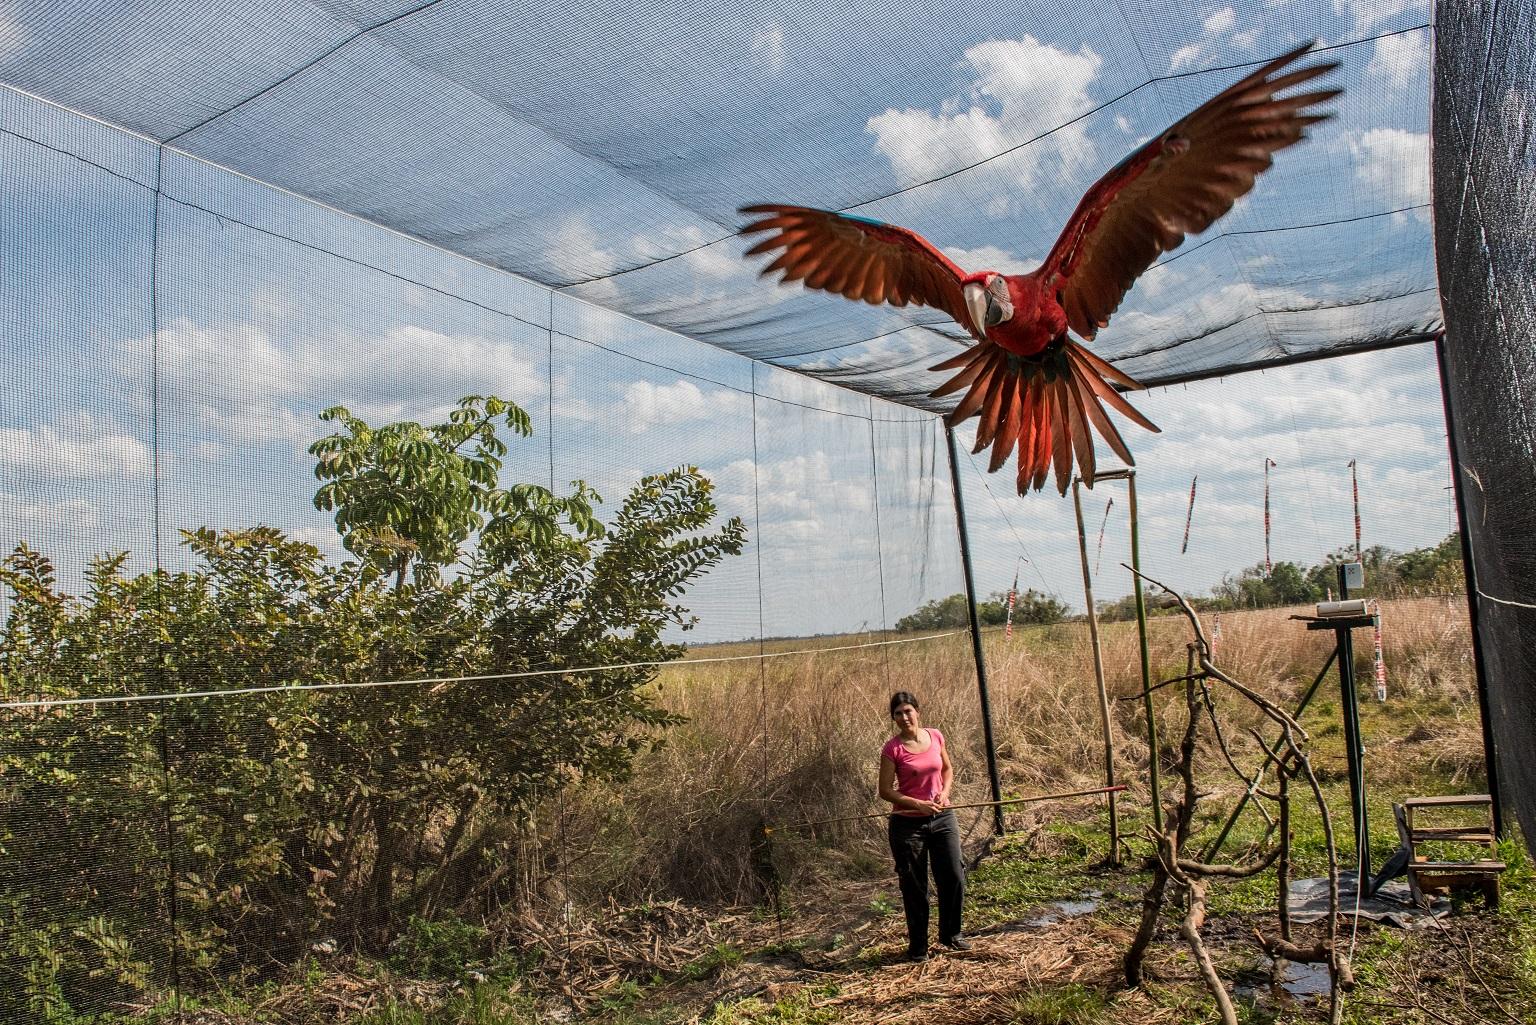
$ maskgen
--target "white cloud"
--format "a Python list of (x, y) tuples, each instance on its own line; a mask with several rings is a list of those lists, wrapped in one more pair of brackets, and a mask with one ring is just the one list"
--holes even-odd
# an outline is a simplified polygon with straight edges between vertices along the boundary
[[(938, 111), (890, 108), (868, 121), (867, 129), (876, 139), (876, 149), (888, 159), (896, 176), (905, 185), (915, 184), (1010, 149), (1043, 130), (1064, 124), (1093, 106), (1088, 93), (1103, 60), (1087, 46), (1072, 54), (1025, 35), (1021, 40), (990, 40), (966, 50), (965, 60), (975, 74), (965, 96), (943, 99)], [(1095, 149), (1082, 125), (1069, 125), (1052, 134), (1052, 145), (1029, 147), (1015, 154), (1020, 184), (1027, 187), (1048, 173), (1053, 179), (1083, 169), (1093, 160)]]
[(93, 529), (100, 522), (99, 510), (95, 504), (76, 497), (57, 502), (38, 502), (26, 500), (13, 495), (0, 496), (0, 504), (4, 509), (0, 522), (5, 524), (4, 533), (22, 535), (38, 529), (58, 528), (65, 525), (73, 533)]
[(1205, 19), (1202, 26), (1203, 34), (1208, 37), (1224, 34), (1231, 31), (1235, 26), (1237, 18), (1235, 10), (1231, 6), (1222, 8)]
[(1394, 206), (1411, 206), (1429, 203), (1429, 137), (1427, 133), (1418, 133), (1392, 128), (1374, 128), (1349, 141), (1349, 147), (1356, 161), (1356, 179), (1379, 194), (1382, 200)]
[(869, 453), (866, 447), (861, 453), (829, 453), (822, 448), (780, 459), (764, 460), (755, 465), (751, 459), (738, 459), (709, 474), (718, 486), (717, 499), (724, 514), (744, 516), (750, 522), (758, 514), (764, 523), (813, 522), (830, 515), (873, 516), (873, 482), (868, 469)]
[(769, 70), (776, 72), (781, 71), (785, 64), (785, 33), (782, 25), (776, 21), (755, 30), (752, 39), (752, 49), (758, 56), (762, 65)]
[[(543, 258), (563, 276), (587, 282), (567, 289), (563, 296), (582, 300), (601, 309), (590, 311), (591, 318), (611, 323), (618, 317), (646, 319), (657, 313), (675, 318), (679, 310), (719, 309), (722, 314), (740, 314), (740, 307), (722, 302), (722, 297), (741, 291), (746, 263), (741, 255), (756, 239), (737, 239), (733, 244), (709, 245), (718, 238), (718, 229), (708, 231), (698, 224), (677, 224), (627, 235), (607, 227), (601, 235), (582, 214), (568, 219), (561, 232), (552, 238)], [(627, 278), (613, 275), (624, 268), (676, 256), (689, 273), (668, 279), (679, 282), (677, 291), (656, 293), (652, 284), (641, 285), (638, 291), (631, 291)], [(755, 310), (767, 309), (802, 293), (803, 288), (753, 288), (752, 301)], [(758, 258), (757, 266), (766, 265), (768, 256)]]
[(1427, 81), (1432, 61), (1427, 34), (1420, 32), (1413, 32), (1384, 36), (1376, 40), (1372, 59), (1367, 67), (1368, 72), (1383, 79), (1391, 89), (1401, 91), (1413, 84)]
[(648, 381), (634, 381), (624, 391), (622, 419), (629, 432), (635, 434), (642, 433), (657, 425), (672, 424), (702, 420), (725, 420), (751, 416), (748, 397), (726, 389), (715, 388), (705, 391), (691, 380), (680, 379), (671, 384), (658, 385)]
[(143, 477), (151, 473), (152, 459), (148, 445), (136, 438), (111, 432), (82, 411), (70, 423), (24, 428), (0, 429), (0, 464), (11, 471), (38, 474), (54, 479)]
[(1362, 35), (1368, 34), (1384, 23), (1395, 22), (1405, 15), (1413, 14), (1416, 21), (1427, 22), (1431, 20), (1429, 0), (1334, 0), (1334, 13), (1352, 18), (1356, 33)]
[[(1316, 305), (1317, 300), (1293, 289), (1254, 286), (1241, 282), (1233, 282), (1203, 293), (1197, 299), (1200, 318), (1212, 323), (1233, 321), (1262, 309), (1270, 310), (1304, 308)], [(1140, 347), (1189, 333), (1193, 317), (1182, 306), (1169, 309), (1123, 309), (1111, 319), (1111, 326), (1104, 332), (1115, 331), (1114, 338), (1136, 338)], [(1142, 298), (1153, 298), (1156, 294), (1156, 288), (1143, 294)]]
[(1039, 267), (1042, 261), (1036, 258), (1023, 258), (1010, 251), (990, 244), (974, 248), (943, 247), (943, 253), (966, 271), (994, 270), (1006, 274), (1025, 274)]
[(1188, 274), (1180, 270), (1177, 265), (1166, 265), (1150, 269), (1137, 279), (1134, 289), (1142, 298), (1155, 299), (1186, 284), (1188, 280)]
[(1204, 51), (1203, 46), (1198, 43), (1184, 45), (1173, 53), (1170, 60), (1170, 71), (1177, 71), (1192, 65), (1200, 58)]
[(1256, 28), (1234, 33), (1237, 22), (1237, 13), (1233, 7), (1228, 6), (1219, 9), (1203, 19), (1200, 38), (1177, 49), (1171, 56), (1169, 66), (1171, 73), (1188, 70), (1197, 66), (1212, 63), (1218, 55), (1234, 51), (1251, 51), (1259, 39), (1260, 31)]
[[(342, 403), (367, 420), (444, 413), (459, 397), (469, 394), (495, 394), (524, 404), (548, 391), (541, 365), (536, 365), (527, 346), (473, 335), (451, 335), (413, 325), (398, 325), (378, 335), (348, 330), (280, 339), (256, 324), (200, 325), (179, 317), (160, 330), (160, 390), (166, 400), (190, 410), (206, 433), (198, 442), (278, 440), (303, 447), (324, 432), (316, 414), (331, 405)], [(118, 371), (131, 381), (144, 376), (150, 339), (141, 337), (124, 343)]]

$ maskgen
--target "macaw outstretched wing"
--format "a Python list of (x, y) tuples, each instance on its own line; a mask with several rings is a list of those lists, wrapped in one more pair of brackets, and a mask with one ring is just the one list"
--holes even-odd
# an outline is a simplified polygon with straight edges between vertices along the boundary
[(1338, 67), (1338, 63), (1322, 63), (1278, 74), (1312, 48), (1310, 42), (1274, 60), (1219, 93), (1111, 169), (1087, 191), (1040, 270), (1046, 289), (1057, 292), (1072, 330), (1089, 340), (1107, 323), (1136, 279), (1158, 256), (1181, 245), (1186, 235), (1205, 230), (1253, 187), (1257, 175), (1270, 167), (1274, 153), (1303, 139), (1306, 128), (1331, 116), (1308, 111), (1340, 94), (1342, 90), (1329, 89), (1277, 97), (1278, 93), (1316, 78)]
[(800, 206), (764, 204), (742, 207), (740, 213), (759, 217), (741, 230), (744, 235), (773, 232), (745, 252), (747, 256), (783, 250), (761, 273), (765, 276), (783, 269), (782, 282), (801, 280), (806, 287), (827, 291), (867, 303), (900, 306), (915, 303), (941, 310), (980, 339), (965, 304), (962, 290), (963, 270), (925, 239), (911, 230), (872, 220)]

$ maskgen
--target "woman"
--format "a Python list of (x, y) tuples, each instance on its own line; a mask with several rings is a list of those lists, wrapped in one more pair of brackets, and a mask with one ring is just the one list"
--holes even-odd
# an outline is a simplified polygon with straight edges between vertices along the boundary
[(943, 735), (937, 729), (922, 727), (917, 697), (901, 690), (890, 698), (890, 713), (898, 732), (882, 748), (879, 781), (879, 797), (893, 805), (888, 834), (902, 895), (909, 940), (907, 959), (921, 962), (928, 957), (928, 875), (930, 859), (938, 894), (940, 944), (961, 951), (971, 947), (961, 934), (961, 912), (964, 889), (964, 878), (956, 816), (949, 807), (953, 770)]

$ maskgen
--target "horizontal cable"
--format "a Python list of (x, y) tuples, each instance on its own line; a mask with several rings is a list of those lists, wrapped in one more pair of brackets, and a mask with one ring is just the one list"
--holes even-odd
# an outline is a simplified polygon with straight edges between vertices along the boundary
[[(641, 364), (665, 370), (728, 390), (797, 408), (873, 422), (898, 423), (926, 423), (926, 417), (900, 417), (886, 418), (872, 417), (866, 414), (818, 407), (781, 398), (752, 389), (730, 384), (645, 359), (557, 329), (551, 329), (552, 333), (562, 337)], [(744, 358), (802, 376), (815, 378), (811, 374), (788, 367), (782, 367), (765, 359)], [(871, 398), (883, 398), (864, 392), (859, 392)]]
[[(1199, 341), (1262, 316), (1322, 312), (1368, 305), (1379, 302), (1386, 302), (1438, 291), (1437, 285), (1429, 287), (1375, 297), (1314, 306), (1291, 308), (1261, 309), (1193, 336), (1110, 357), (1117, 364), (1130, 360), (1170, 351), (1195, 341)], [(1225, 373), (1234, 373), (1248, 370), (1249, 365), (1230, 367)], [(1168, 383), (1179, 383), (1183, 378), (1177, 378)]]
[(187, 128), (175, 133), (163, 140), (165, 146), (170, 146), (180, 139), (212, 123), (270, 93), (318, 65), (359, 39), (377, 30), (396, 23), (437, 5), (444, 0), (427, 0), (418, 5), (370, 25), (359, 27), (358, 31), (302, 65), (272, 82), (255, 93)]
[(325, 684), (303, 684), (191, 692), (138, 695), (120, 695), (86, 698), (46, 699), (0, 703), (0, 710), (41, 709), (71, 706), (87, 706), (198, 698), (241, 696), (262, 694), (378, 688), (428, 684), (444, 684), (587, 674), (624, 669), (744, 661), (825, 653), (930, 641), (969, 632), (963, 629), (925, 636), (838, 646), (746, 655), (631, 662), (582, 667), (523, 671), (466, 676), (422, 678)]
[[(160, 191), (160, 197), (177, 205), (209, 215), (222, 222), (228, 222), (258, 233), (387, 277), (540, 331), (553, 331), (550, 325), (489, 305), (355, 257), (263, 227), (242, 219)], [(711, 379), (690, 371), (637, 357), (602, 345), (589, 339), (555, 330), (556, 334), (653, 367), (745, 394), (748, 390)], [(157, 192), (153, 187), (88, 159), (7, 128), (0, 127), (0, 134), (8, 135), (79, 161), (131, 184), (140, 186), (150, 193)], [(869, 420), (865, 415), (813, 406), (758, 393), (763, 398), (804, 409)], [(456, 259), (470, 259), (459, 254), (384, 227), (409, 242), (426, 245)], [(805, 376), (810, 376), (788, 367), (782, 367), (768, 359), (760, 359), (736, 353), (744, 358)], [(673, 331), (678, 338), (709, 345), (715, 350), (732, 351)], [(558, 290), (531, 279), (522, 279), (552, 295)], [(895, 418), (876, 418), (875, 422), (916, 422), (909, 419)], [(496, 273), (511, 274), (507, 270), (472, 261)], [(804, 355), (798, 352), (773, 359)], [(305, 202), (314, 202), (306, 197), (295, 196)], [(338, 210), (350, 219), (354, 216)], [(648, 322), (635, 321), (652, 327)]]
[[(1192, 342), (1202, 340), (1212, 335), (1239, 325), (1260, 316), (1314, 312), (1345, 308), (1398, 299), (1433, 291), (1438, 291), (1438, 285), (1428, 288), (1420, 289), (1378, 297), (1310, 307), (1291, 308), (1259, 309), (1241, 318), (1211, 329), (1198, 335), (1176, 339), (1168, 343), (1151, 348), (1117, 355), (1105, 358), (1117, 364), (1122, 361), (1169, 351)], [(1191, 377), (1178, 376), (1165, 381), (1149, 378), (1137, 378), (1149, 387), (1158, 383), (1175, 384), (1204, 377), (1223, 376), (1261, 368), (1261, 363), (1246, 363), (1239, 365), (1222, 367), (1209, 372), (1198, 372)], [(941, 324), (930, 324), (916, 323), (874, 336), (813, 351), (817, 353), (832, 351), (836, 349), (859, 346), (892, 335), (916, 329), (927, 330), (945, 338), (951, 337), (934, 329)], [(1361, 346), (1349, 346), (1341, 348), (1360, 348), (1366, 350), (1403, 344), (1398, 342), (1391, 342), (1384, 346), (1372, 343)], [(798, 354), (792, 353), (774, 358), (787, 358)], [(969, 344), (956, 339), (950, 339), (963, 346)], [(1290, 229), (1255, 229), (1259, 231), (1288, 230)], [(794, 371), (812, 376), (815, 372)], [(1415, 336), (1411, 341), (1419, 341), (1424, 339)], [(1299, 227), (1313, 227), (1322, 225), (1304, 225)], [(1419, 207), (1404, 208), (1412, 211)], [(1264, 362), (1263, 367), (1272, 365)], [(1365, 215), (1371, 217), (1384, 215)], [(1283, 362), (1290, 362), (1288, 358)], [(1390, 211), (1394, 213), (1402, 211)]]
[[(1017, 144), (938, 176), (841, 208), (838, 212), (845, 213), (909, 193), (963, 174), (1014, 153), (1100, 112), (1152, 85), (1194, 76), (1251, 67), (1267, 63), (1269, 59), (1265, 59), (1153, 77), (1059, 125)], [(575, 281), (558, 287), (564, 289), (600, 282), (669, 262), (727, 241), (739, 235), (739, 231), (707, 241), (670, 255), (606, 274)], [(1315, 48), (1308, 54), (1320, 54), (1331, 50), (1346, 48), (1432, 27), (1428, 22), (1363, 38)]]
[(1388, 210), (1322, 221), (1290, 225), (1224, 231), (1203, 240), (1199, 243), (1186, 249), (1181, 249), (1166, 259), (1153, 264), (1143, 273), (1147, 273), (1172, 263), (1221, 239), (1238, 236), (1303, 230), (1351, 223), (1429, 209), (1433, 205), (1427, 202)]

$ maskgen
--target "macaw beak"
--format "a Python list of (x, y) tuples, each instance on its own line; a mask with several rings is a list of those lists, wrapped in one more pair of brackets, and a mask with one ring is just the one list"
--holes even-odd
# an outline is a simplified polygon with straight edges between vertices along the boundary
[(965, 302), (977, 331), (984, 334), (988, 326), (997, 323), (997, 318), (993, 316), (992, 305), (989, 294), (981, 285), (973, 282), (964, 286), (963, 290)]

